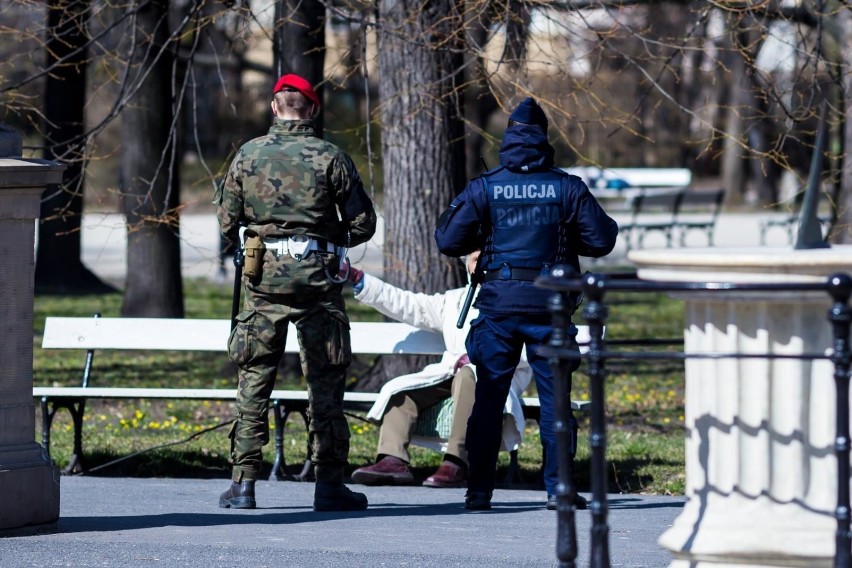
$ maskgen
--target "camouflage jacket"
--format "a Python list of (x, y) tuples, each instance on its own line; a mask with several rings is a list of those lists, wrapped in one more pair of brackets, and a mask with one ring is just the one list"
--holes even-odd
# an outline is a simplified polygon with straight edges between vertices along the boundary
[[(376, 218), (374, 208), (351, 158), (335, 145), (316, 136), (310, 120), (295, 121), (276, 118), (267, 135), (253, 139), (240, 148), (232, 162), (222, 185), (218, 188), (215, 201), (221, 232), (230, 242), (238, 242), (239, 227), (244, 226), (265, 238), (279, 238), (295, 235), (304, 235), (342, 245), (356, 246), (369, 240), (375, 232)], [(309, 276), (317, 263), (304, 260), (300, 263), (288, 257), (280, 259), (268, 251), (264, 258), (264, 272), (260, 287), (270, 291), (281, 286), (293, 286), (294, 271), (301, 272), (308, 282), (319, 283), (319, 275)]]

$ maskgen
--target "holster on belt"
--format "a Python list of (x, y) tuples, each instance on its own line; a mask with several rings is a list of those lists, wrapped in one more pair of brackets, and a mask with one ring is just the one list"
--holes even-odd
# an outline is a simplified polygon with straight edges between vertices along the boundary
[(266, 247), (261, 237), (254, 233), (247, 232), (243, 247), (244, 251), (244, 262), (243, 273), (250, 281), (255, 282), (260, 279), (262, 272), (262, 268), (263, 258)]

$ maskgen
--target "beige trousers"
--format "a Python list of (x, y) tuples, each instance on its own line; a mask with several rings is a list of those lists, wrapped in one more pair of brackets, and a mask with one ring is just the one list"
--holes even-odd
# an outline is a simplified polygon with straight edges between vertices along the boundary
[(464, 367), (456, 373), (452, 379), (427, 388), (401, 392), (391, 397), (382, 420), (377, 454), (393, 456), (408, 462), (410, 461), (408, 449), (411, 439), (411, 433), (416, 423), (420, 410), (428, 408), (451, 396), (454, 404), (452, 422), (446, 453), (458, 458), (467, 464), (467, 453), (465, 447), (465, 441), (467, 422), (473, 407), (475, 388), (475, 376), (470, 367)]

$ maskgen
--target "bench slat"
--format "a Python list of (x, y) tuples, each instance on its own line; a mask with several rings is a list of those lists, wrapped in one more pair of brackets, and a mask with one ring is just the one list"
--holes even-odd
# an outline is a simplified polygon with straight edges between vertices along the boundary
[[(588, 410), (591, 403), (590, 401), (579, 401), (571, 400), (571, 406), (572, 410), (576, 410), (583, 411)], [(540, 400), (536, 397), (523, 397), (521, 400), (525, 407), (540, 408)]]
[[(236, 389), (193, 389), (171, 388), (137, 388), (115, 387), (33, 387), (33, 397), (91, 398), (127, 399), (146, 398), (156, 399), (219, 400), (233, 401), (236, 397)], [(298, 390), (273, 390), (271, 400), (308, 401), (307, 391)], [(374, 403), (379, 393), (346, 392), (343, 399), (348, 402), (355, 402)]]
[[(233, 401), (236, 397), (236, 389), (192, 389), (170, 388), (114, 387), (33, 387), (33, 397), (82, 398), (96, 398), (125, 399), (148, 398), (157, 399), (218, 400)], [(271, 400), (308, 401), (307, 391), (298, 390), (273, 390)], [(379, 393), (351, 392), (344, 392), (344, 398), (345, 402), (362, 403), (374, 403), (377, 399)], [(523, 406), (534, 407), (541, 407), (538, 397), (522, 397)], [(590, 403), (586, 401), (571, 401), (572, 410), (585, 410)]]
[[(227, 351), (227, 341), (230, 331), (230, 320), (207, 319), (123, 318), (47, 317), (41, 347), (48, 349), (106, 349), (196, 351)], [(439, 333), (422, 330), (406, 324), (394, 322), (351, 322), (352, 353), (389, 354), (442, 354), (444, 350), (443, 338)], [(285, 352), (297, 354), (298, 348), (295, 326), (289, 326)]]
[[(47, 317), (42, 343), (43, 349), (109, 349), (132, 350), (209, 351), (227, 352), (227, 339), (230, 332), (229, 320), (199, 319), (139, 318), (125, 318)], [(422, 330), (406, 324), (395, 322), (350, 322), (352, 351), (356, 354), (396, 354), (441, 355), (445, 349), (442, 335), (436, 332)], [(298, 347), (295, 326), (289, 326), (285, 352), (298, 353)], [(589, 340), (589, 327), (581, 324), (578, 328), (577, 342), (587, 344)], [(588, 348), (583, 344), (580, 351), (586, 353)]]

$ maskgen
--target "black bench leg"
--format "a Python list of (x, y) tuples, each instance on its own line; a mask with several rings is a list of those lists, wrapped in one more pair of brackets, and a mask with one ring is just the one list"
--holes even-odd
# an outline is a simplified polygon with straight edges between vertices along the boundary
[(314, 473), (313, 470), (313, 464), (311, 458), (312, 451), (311, 446), (311, 442), (309, 428), (309, 419), (307, 413), (306, 408), (301, 408), (297, 410), (302, 417), (305, 425), (306, 435), (306, 457), (301, 472), (295, 476), (298, 481), (309, 481), (313, 480)]
[(518, 460), (518, 450), (516, 449), (510, 451), (510, 461), (506, 475), (504, 479), (504, 485), (507, 487), (512, 487), (516, 484), (523, 484), (523, 478), (522, 478)]
[(283, 441), (284, 425), (287, 417), (285, 413), (282, 417), (283, 410), (279, 400), (274, 400), (272, 404), (274, 416), (274, 431), (275, 453), (274, 463), (272, 469), (269, 480), (273, 480), (282, 481), (287, 479), (286, 468), (286, 464), (283, 452)]
[(286, 463), (283, 450), (284, 446), (284, 432), (287, 419), (291, 413), (296, 412), (301, 415), (307, 432), (309, 423), (305, 403), (286, 403), (279, 400), (274, 400), (273, 405), (275, 436), (275, 459), (269, 480), (286, 481), (292, 480), (299, 481), (306, 481), (312, 479), (312, 463), (310, 459), (310, 441), (308, 444), (305, 463), (300, 473), (294, 476), (287, 474), (286, 469)]
[(47, 397), (42, 397), (41, 400), (42, 426), (42, 445), (45, 449), (50, 458), (50, 432), (55, 412), (55, 408), (51, 408), (50, 402)]
[(55, 401), (43, 396), (41, 400), (42, 420), (42, 444), (50, 457), (50, 433), (53, 421), (58, 410), (64, 408), (68, 410), (71, 416), (74, 430), (73, 449), (67, 466), (61, 472), (66, 475), (85, 472), (84, 459), (82, 445), (82, 436), (83, 418), (85, 410), (85, 399), (77, 399), (65, 401)]
[(74, 434), (73, 451), (68, 464), (64, 471), (65, 474), (82, 473), (86, 471), (82, 446), (82, 435), (83, 419), (85, 408), (85, 400), (70, 402), (67, 408), (71, 414), (74, 427)]

